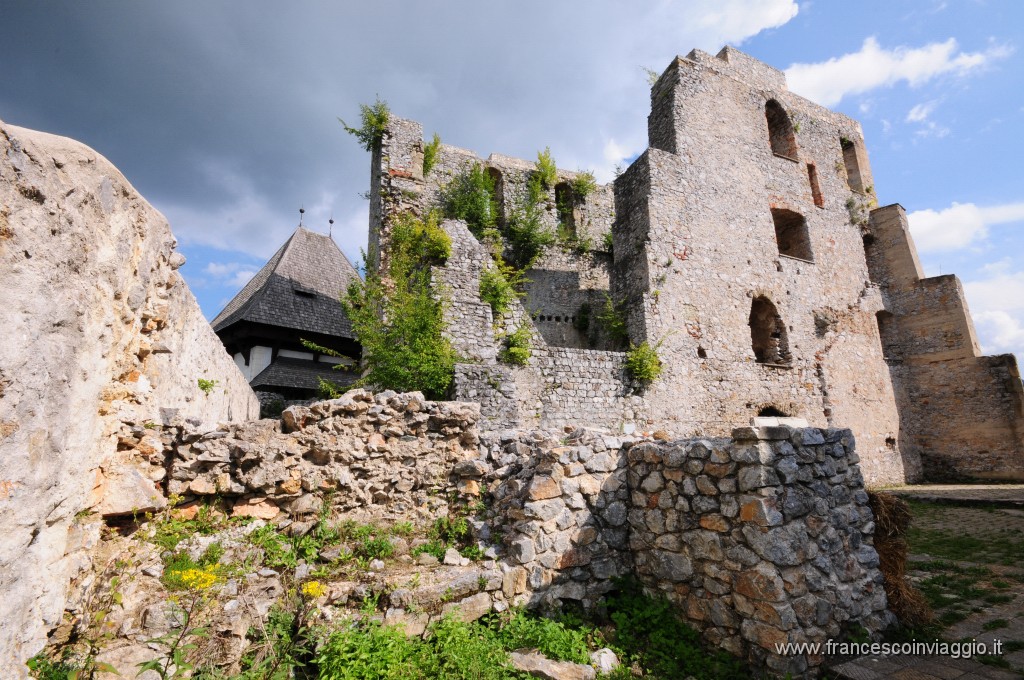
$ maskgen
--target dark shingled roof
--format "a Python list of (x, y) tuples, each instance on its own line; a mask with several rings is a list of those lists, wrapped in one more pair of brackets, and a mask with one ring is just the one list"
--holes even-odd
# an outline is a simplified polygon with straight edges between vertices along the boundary
[(245, 321), (347, 338), (354, 338), (349, 320), (345, 315), (339, 299), (350, 283), (358, 279), (358, 273), (330, 236), (313, 232), (299, 226), (289, 239), (213, 320), (212, 327), (218, 332), (238, 322)]
[(292, 388), (316, 391), (319, 386), (319, 377), (341, 386), (345, 386), (355, 381), (359, 376), (357, 370), (334, 369), (331, 364), (288, 357), (278, 357), (249, 383), (253, 389), (266, 388)]

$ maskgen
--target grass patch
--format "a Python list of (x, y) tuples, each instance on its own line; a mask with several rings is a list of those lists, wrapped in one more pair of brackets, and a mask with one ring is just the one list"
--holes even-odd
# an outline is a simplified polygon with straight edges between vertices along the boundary
[(995, 619), (987, 622), (982, 625), (982, 630), (988, 631), (1000, 629), (1005, 628), (1009, 626), (1008, 620), (1000, 618), (1001, 619)]

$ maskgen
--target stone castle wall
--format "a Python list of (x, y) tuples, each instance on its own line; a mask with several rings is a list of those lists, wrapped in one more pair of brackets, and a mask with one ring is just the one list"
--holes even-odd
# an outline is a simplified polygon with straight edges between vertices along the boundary
[[(212, 428), (217, 421), (255, 417), (259, 411), (255, 396), (205, 319), (177, 270), (184, 262), (166, 222), (106, 159), (78, 142), (0, 123), (0, 263), (5, 283), (0, 289), (0, 324), (7, 340), (0, 347), (0, 589), (4, 594), (0, 609), (5, 632), (0, 638), (0, 667), (11, 668), (43, 647), (47, 630), (61, 619), (67, 581), (81, 566), (82, 538), (71, 528), (76, 514), (90, 509), (106, 515), (128, 513), (164, 503), (156, 480), (141, 473), (138, 462), (152, 452), (145, 437), (121, 436), (122, 430), (188, 420)], [(208, 394), (198, 387), (199, 378), (216, 381)]]
[(959, 279), (951, 275), (924, 278), (910, 235), (905, 212), (899, 204), (873, 210), (870, 217), (870, 229), (866, 246), (872, 281), (879, 285), (886, 305), (877, 320), (882, 332), (882, 349), (897, 388), (898, 402), (902, 422), (899, 447), (919, 456), (927, 479), (939, 481), (965, 479), (1024, 480), (1024, 394), (1017, 362), (1013, 355), (982, 356)]
[[(721, 436), (767, 412), (801, 418), (816, 427), (848, 426), (857, 434), (865, 477), (870, 485), (910, 482), (932, 475), (994, 478), (1020, 475), (1024, 419), (1014, 359), (981, 359), (958, 281), (950, 277), (922, 278), (910, 238), (889, 228), (888, 208), (874, 210), (873, 180), (859, 124), (788, 92), (783, 73), (728, 47), (715, 56), (696, 50), (675, 60), (652, 87), (648, 148), (614, 182), (585, 198), (576, 222), (595, 244), (610, 232), (614, 247), (582, 253), (552, 247), (527, 273), (526, 297), (504, 318), (495, 319), (478, 295), (480, 272), (490, 265), (488, 252), (461, 223), (445, 224), (455, 243), (452, 257), (434, 276), (452, 292), (448, 331), (469, 363), (456, 370), (455, 397), (480, 401), (484, 427), (555, 425), (583, 420), (593, 425), (667, 431), (678, 436)], [(387, 238), (389, 218), (405, 209), (421, 214), (435, 204), (440, 191), (459, 171), (477, 162), (499, 179), (499, 202), (507, 210), (524, 192), (534, 163), (493, 154), (485, 160), (468, 151), (442, 144), (437, 165), (426, 177), (422, 171), (423, 130), (416, 122), (393, 118), (374, 162), (371, 246)], [(624, 355), (607, 337), (575, 328), (586, 310), (601, 306), (609, 295), (624, 310), (630, 342), (656, 344), (665, 369), (651, 386), (633, 385), (621, 368)], [(525, 367), (503, 366), (497, 359), (504, 334), (526, 325), (534, 336), (534, 354)], [(767, 302), (776, 320), (769, 335), (784, 351), (774, 360), (757, 355), (751, 318)], [(558, 226), (553, 191), (542, 211), (548, 228)], [(982, 448), (966, 446), (976, 429), (984, 429)], [(954, 373), (967, 382), (954, 386), (941, 378), (943, 371)], [(559, 170), (559, 180), (570, 180), (575, 173)], [(794, 215), (801, 228), (785, 225)], [(947, 417), (958, 407), (965, 416)]]

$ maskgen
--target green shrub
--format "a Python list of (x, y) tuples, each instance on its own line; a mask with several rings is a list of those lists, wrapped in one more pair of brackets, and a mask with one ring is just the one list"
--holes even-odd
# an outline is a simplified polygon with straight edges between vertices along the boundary
[(211, 393), (218, 383), (219, 380), (213, 379), (197, 378), (197, 384), (199, 388), (204, 394), (208, 395)]
[(386, 103), (378, 98), (372, 106), (360, 104), (361, 124), (358, 128), (349, 127), (342, 118), (338, 118), (347, 133), (354, 135), (367, 151), (372, 151), (380, 145), (390, 117), (389, 109)]
[(557, 183), (557, 167), (555, 162), (551, 155), (550, 148), (546, 147), (543, 151), (537, 153), (538, 158), (535, 164), (535, 175), (539, 180), (544, 189), (551, 189)]
[(451, 254), (451, 237), (440, 226), (440, 213), (432, 209), (423, 220), (408, 212), (399, 214), (394, 221), (392, 227), (392, 239), (411, 251), (419, 253), (433, 264), (443, 264)]
[(684, 678), (688, 676), (726, 680), (739, 680), (751, 677), (749, 670), (737, 659), (720, 650), (711, 651), (701, 648), (699, 634), (676, 617), (674, 606), (663, 597), (655, 599), (644, 594), (640, 585), (635, 579), (624, 579), (617, 582), (619, 589), (606, 599), (607, 610), (615, 626), (614, 646), (621, 651), (625, 667), (631, 659), (637, 661), (645, 670), (644, 677), (663, 678)]
[(526, 365), (531, 355), (531, 341), (532, 337), (529, 328), (525, 326), (521, 326), (511, 333), (505, 336), (503, 347), (499, 354), (499, 360), (505, 363), (522, 366)]
[(626, 357), (625, 366), (628, 374), (634, 381), (643, 384), (647, 384), (657, 379), (663, 369), (662, 363), (657, 353), (657, 348), (645, 341), (638, 345), (631, 345)]
[(602, 238), (602, 249), (610, 255), (613, 255), (613, 250), (614, 240), (613, 235), (611, 230), (610, 230), (604, 234)]
[(481, 164), (477, 163), (470, 166), (456, 176), (441, 190), (439, 198), (442, 211), (447, 218), (464, 220), (472, 233), (479, 238), (484, 234), (485, 230), (494, 228), (497, 223), (497, 207), (494, 181)]
[(428, 175), (436, 163), (441, 143), (441, 137), (435, 132), (431, 141), (424, 146), (423, 159), (423, 174), (425, 178)]
[(361, 344), (366, 373), (355, 385), (369, 385), (401, 392), (421, 391), (430, 399), (443, 399), (453, 378), (456, 353), (445, 335), (442, 303), (435, 298), (431, 287), (430, 262), (424, 254), (424, 248), (435, 255), (443, 254), (443, 245), (431, 226), (431, 216), (423, 223), (400, 216), (395, 222), (396, 227), (389, 245), (387, 273), (369, 273), (364, 281), (354, 281), (341, 301)]
[(475, 680), (498, 680), (509, 678), (523, 677), (512, 669), (509, 656), (487, 628), (478, 624), (467, 624), (451, 616), (447, 616), (431, 626), (433, 655), (436, 661), (437, 675), (430, 677)]
[(589, 171), (583, 171), (578, 173), (572, 182), (572, 188), (574, 196), (579, 200), (585, 199), (590, 194), (597, 189), (597, 183), (594, 174)]
[(322, 646), (316, 660), (321, 680), (399, 680), (436, 677), (436, 663), (427, 645), (420, 640), (407, 637), (400, 627), (384, 626), (366, 616), (363, 621), (344, 625), (329, 636)]
[(523, 277), (521, 273), (503, 263), (498, 259), (495, 267), (482, 271), (479, 288), (480, 298), (490, 305), (495, 316), (503, 315), (511, 309), (513, 305), (522, 295), (517, 289), (523, 282)]
[(508, 654), (497, 641), (490, 629), (475, 623), (465, 623), (453, 617), (446, 617), (431, 625), (429, 640), (407, 637), (400, 627), (385, 626), (365, 615), (361, 622), (345, 624), (329, 636), (320, 649), (316, 660), (321, 680), (424, 680), (436, 678), (455, 680), (499, 680), (522, 677), (511, 668)]
[(586, 631), (569, 628), (561, 622), (547, 618), (528, 614), (521, 610), (516, 610), (510, 615), (494, 617), (497, 639), (505, 649), (512, 650), (527, 648), (536, 649), (547, 658), (559, 661), (566, 661), (582, 664), (590, 664)]
[(383, 560), (391, 557), (394, 553), (394, 544), (385, 536), (380, 536), (375, 538), (366, 538), (356, 547), (355, 554), (368, 560), (377, 559)]
[(509, 262), (519, 270), (527, 270), (546, 248), (556, 242), (556, 234), (543, 225), (539, 205), (528, 197), (526, 201), (513, 206), (506, 218), (505, 235), (509, 248)]

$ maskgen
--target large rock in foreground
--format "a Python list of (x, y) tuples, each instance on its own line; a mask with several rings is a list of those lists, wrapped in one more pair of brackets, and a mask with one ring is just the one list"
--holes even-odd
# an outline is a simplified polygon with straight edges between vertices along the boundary
[[(163, 501), (155, 482), (138, 474), (134, 462), (149, 454), (145, 436), (124, 438), (124, 431), (187, 418), (197, 419), (212, 428), (217, 421), (257, 417), (257, 399), (213, 332), (177, 270), (184, 261), (166, 221), (105, 158), (78, 142), (0, 123), (0, 323), (4, 340), (0, 345), (0, 594), (0, 621), (0, 668), (25, 670), (20, 663), (44, 646), (46, 630), (56, 624), (63, 610), (65, 586), (78, 560), (73, 551), (90, 540), (71, 528), (76, 514), (91, 508), (107, 514), (129, 513)], [(197, 386), (199, 378), (215, 382), (207, 394)]]

